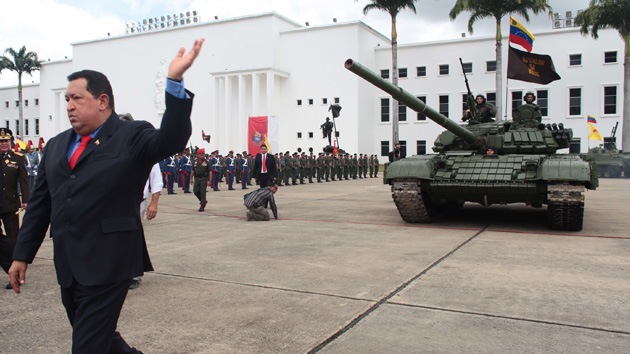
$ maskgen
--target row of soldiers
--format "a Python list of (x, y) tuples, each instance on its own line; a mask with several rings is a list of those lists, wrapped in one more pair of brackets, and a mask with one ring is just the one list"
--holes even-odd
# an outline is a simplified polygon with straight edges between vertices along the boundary
[(283, 154), (275, 154), (278, 175), (277, 178), (278, 185), (295, 185), (308, 183), (314, 183), (314, 179), (319, 183), (340, 180), (371, 178), (377, 177), (379, 170), (379, 162), (377, 155), (357, 154), (352, 155), (345, 153), (339, 154), (335, 156), (329, 153), (320, 153), (316, 155), (311, 152), (308, 156), (305, 152), (291, 154), (288, 151)]
[[(377, 155), (341, 153), (336, 156), (329, 153), (309, 154), (288, 151), (283, 154), (274, 154), (277, 170), (277, 182), (279, 186), (300, 184), (328, 181), (356, 179), (377, 177), (379, 170), (379, 161)], [(209, 177), (210, 187), (217, 192), (220, 182), (227, 182), (229, 190), (233, 189), (234, 182), (244, 189), (252, 185), (252, 176), (251, 169), (254, 164), (254, 156), (245, 151), (235, 154), (231, 150), (226, 156), (220, 155), (218, 149), (208, 154), (202, 153), (209, 166), (210, 173)], [(195, 159), (190, 155), (190, 149), (179, 154), (165, 158), (160, 164), (165, 186), (169, 194), (174, 194), (175, 183), (186, 193), (190, 193), (190, 183), (195, 163)]]

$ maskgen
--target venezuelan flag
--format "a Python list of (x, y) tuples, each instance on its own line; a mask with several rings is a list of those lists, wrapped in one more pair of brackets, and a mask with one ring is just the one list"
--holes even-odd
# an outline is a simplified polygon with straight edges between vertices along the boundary
[(596, 123), (596, 119), (592, 116), (588, 115), (587, 118), (587, 124), (589, 128), (589, 140), (598, 140), (602, 142), (603, 138), (601, 134), (598, 130), (595, 125)]
[(533, 42), (535, 38), (533, 34), (531, 33), (515, 19), (512, 17), (510, 17), (510, 34), (509, 41), (518, 45), (524, 48), (527, 52), (531, 52), (533, 46)]
[(594, 117), (589, 115), (588, 117), (587, 115), (587, 122), (592, 124), (596, 124), (597, 123), (595, 118)]

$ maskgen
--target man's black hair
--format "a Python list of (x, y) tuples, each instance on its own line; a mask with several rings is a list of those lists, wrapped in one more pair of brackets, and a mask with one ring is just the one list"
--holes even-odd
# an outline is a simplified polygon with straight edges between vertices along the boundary
[(86, 80), (87, 82), (86, 90), (91, 93), (94, 98), (98, 98), (102, 94), (106, 94), (109, 98), (109, 103), (108, 107), (113, 110), (115, 106), (114, 101), (113, 91), (111, 85), (109, 81), (105, 75), (99, 72), (91, 70), (82, 70), (70, 74), (67, 78), (69, 82), (82, 78)]

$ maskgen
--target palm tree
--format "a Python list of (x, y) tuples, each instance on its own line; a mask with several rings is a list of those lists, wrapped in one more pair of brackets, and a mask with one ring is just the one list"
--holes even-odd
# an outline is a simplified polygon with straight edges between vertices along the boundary
[[(371, 0), (371, 3), (367, 4), (363, 9), (363, 14), (366, 15), (371, 10), (375, 9), (388, 12), (391, 17), (391, 32), (392, 54), (392, 84), (397, 85), (398, 83), (397, 47), (397, 37), (396, 22), (398, 14), (403, 10), (407, 8), (416, 13), (416, 9), (414, 3), (417, 0)], [(399, 108), (398, 101), (394, 100), (392, 104), (392, 147), (399, 143), (398, 114)]]
[(23, 132), (25, 127), (23, 114), (22, 83), (22, 78), (23, 74), (27, 74), (32, 75), (33, 72), (39, 70), (41, 66), (41, 62), (39, 61), (36, 52), (27, 52), (26, 47), (24, 46), (17, 52), (12, 48), (6, 48), (5, 53), (10, 55), (11, 58), (4, 56), (0, 57), (1, 64), (0, 65), (0, 71), (7, 69), (17, 73), (18, 77), (18, 97), (19, 119), (19, 131), (15, 131), (15, 136), (19, 136), (23, 139), (25, 139)]
[(594, 39), (598, 39), (598, 29), (611, 28), (617, 30), (624, 42), (624, 99), (622, 141), (622, 150), (626, 152), (630, 152), (630, 22), (627, 17), (630, 16), (630, 1), (626, 0), (591, 0), (589, 7), (578, 15), (575, 20), (576, 25), (580, 26), (580, 30), (583, 35), (588, 34), (590, 29), (591, 35)]
[(510, 14), (518, 14), (529, 23), (529, 17), (528, 12), (530, 11), (536, 14), (547, 11), (550, 17), (553, 15), (551, 6), (547, 4), (547, 0), (457, 0), (449, 15), (450, 19), (453, 20), (464, 11), (472, 12), (468, 24), (468, 32), (472, 34), (474, 25), (476, 21), (487, 17), (491, 17), (495, 19), (496, 27), (496, 69), (495, 75), (497, 116), (501, 118), (502, 114), (501, 104), (503, 101), (502, 76), (502, 45), (501, 22), (502, 18)]

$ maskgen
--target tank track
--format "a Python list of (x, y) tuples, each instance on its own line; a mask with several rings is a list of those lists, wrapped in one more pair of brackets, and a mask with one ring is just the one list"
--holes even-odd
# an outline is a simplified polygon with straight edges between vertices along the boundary
[(392, 184), (392, 197), (403, 220), (410, 223), (428, 223), (433, 221), (435, 217), (431, 202), (422, 196), (421, 187), (420, 189), (419, 181), (414, 179), (410, 179), (408, 180), (395, 180)]
[(547, 213), (548, 219), (548, 228), (556, 230), (578, 231), (582, 229), (583, 225), (584, 205), (584, 195), (585, 187), (581, 185), (556, 184), (548, 186), (547, 196), (548, 202), (548, 209)]

